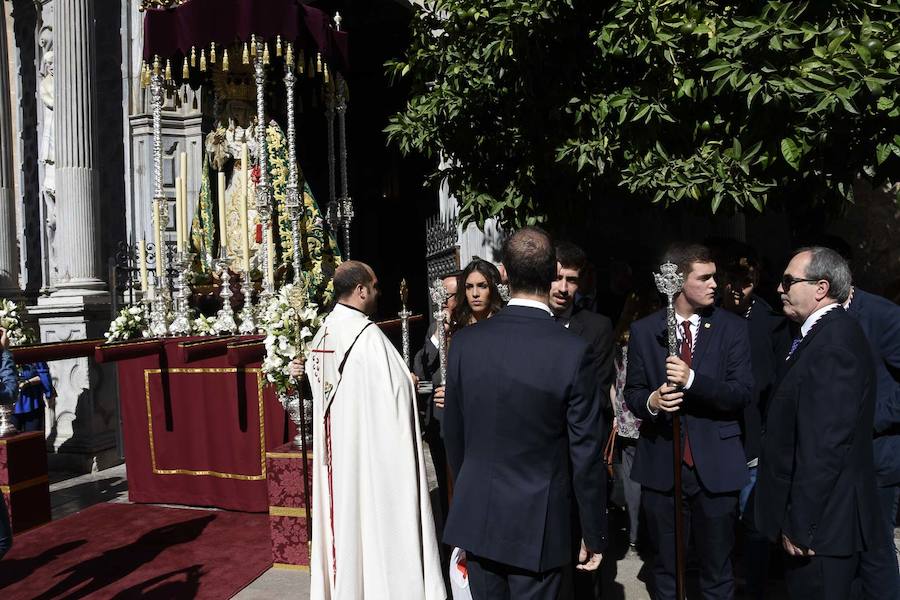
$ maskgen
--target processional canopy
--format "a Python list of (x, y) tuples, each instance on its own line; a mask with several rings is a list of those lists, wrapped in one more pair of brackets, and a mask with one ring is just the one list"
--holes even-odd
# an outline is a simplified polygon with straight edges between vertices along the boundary
[[(247, 63), (253, 53), (247, 46), (254, 42), (265, 45), (264, 56), (283, 56), (288, 63), (297, 62), (298, 71), (311, 67), (320, 73), (330, 71), (346, 72), (349, 68), (347, 33), (331, 26), (331, 19), (325, 12), (303, 4), (297, 0), (142, 0), (141, 10), (145, 12), (144, 25), (143, 71), (145, 81), (149, 79), (150, 71), (165, 73), (166, 80), (189, 79), (195, 72), (204, 72), (216, 64), (226, 71), (235, 60)], [(235, 45), (241, 48), (239, 56), (235, 56)]]

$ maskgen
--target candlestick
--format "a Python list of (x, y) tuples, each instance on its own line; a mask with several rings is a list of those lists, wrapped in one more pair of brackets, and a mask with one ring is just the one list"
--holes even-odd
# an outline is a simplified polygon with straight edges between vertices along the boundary
[(142, 238), (139, 242), (138, 249), (138, 256), (140, 272), (140, 287), (142, 294), (146, 294), (148, 290), (148, 279), (146, 255), (146, 240)]
[(154, 237), (154, 240), (156, 252), (155, 269), (158, 283), (163, 281), (163, 253), (164, 252), (162, 242), (162, 225), (160, 219), (159, 203), (154, 200), (153, 205)]
[(270, 290), (274, 290), (275, 281), (274, 262), (275, 252), (274, 241), (274, 237), (270, 222), (266, 232), (267, 260), (267, 288)]
[(249, 235), (248, 210), (248, 203), (247, 192), (249, 184), (249, 156), (247, 144), (243, 142), (241, 151), (242, 169), (243, 173), (241, 189), (239, 194), (240, 200), (241, 232), (241, 239), (244, 265), (244, 270), (249, 276), (250, 268)]

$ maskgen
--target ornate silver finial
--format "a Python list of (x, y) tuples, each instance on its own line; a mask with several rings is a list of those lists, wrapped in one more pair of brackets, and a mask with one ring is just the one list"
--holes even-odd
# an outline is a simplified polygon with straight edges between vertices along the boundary
[(338, 11), (337, 13), (336, 11), (334, 18), (333, 18), (335, 25), (336, 30), (340, 31), (341, 29), (341, 24), (343, 19)]
[(669, 355), (674, 356), (678, 355), (677, 338), (676, 330), (677, 326), (673, 301), (674, 296), (681, 291), (684, 284), (684, 275), (678, 271), (678, 266), (670, 262), (666, 262), (660, 266), (658, 273), (654, 273), (654, 277), (657, 288), (659, 292), (667, 297), (667, 322), (668, 344)]
[(654, 277), (658, 291), (667, 296), (673, 296), (680, 292), (684, 283), (684, 278), (683, 274), (679, 273), (677, 265), (667, 262), (659, 266), (660, 272), (654, 273)]
[(434, 303), (436, 312), (443, 312), (442, 309), (449, 295), (443, 283), (442, 279), (436, 277), (433, 281), (429, 291), (433, 303)]
[(497, 286), (499, 294), (501, 299), (504, 303), (508, 303), (511, 298), (511, 294), (510, 289), (508, 285), (500, 282)]

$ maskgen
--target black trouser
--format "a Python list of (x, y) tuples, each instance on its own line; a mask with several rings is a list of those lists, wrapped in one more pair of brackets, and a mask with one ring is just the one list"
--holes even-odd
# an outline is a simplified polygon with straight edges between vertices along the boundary
[(824, 556), (802, 557), (792, 557), (785, 554), (785, 579), (791, 600), (845, 600), (851, 597), (851, 585), (859, 560), (859, 553), (846, 557), (832, 557)]
[[(700, 586), (703, 600), (726, 599), (731, 600), (735, 593), (731, 556), (734, 544), (734, 530), (739, 492), (713, 494), (704, 489), (694, 468), (682, 465), (682, 488), (685, 541), (685, 549), (692, 534), (700, 565)], [(656, 550), (656, 557), (653, 569), (655, 600), (668, 600), (676, 598), (676, 547), (674, 497), (672, 492), (660, 492), (644, 487), (642, 491), (642, 500), (649, 532)]]
[(562, 568), (551, 569), (542, 573), (534, 572), (489, 560), (467, 553), (467, 563), (469, 587), (474, 600), (559, 600), (562, 581)]
[(872, 547), (861, 554), (858, 568), (863, 590), (863, 597), (867, 599), (896, 600), (900, 597), (900, 577), (894, 540), (894, 522), (900, 496), (900, 485), (878, 488), (883, 530), (879, 532), (883, 537), (872, 544)]

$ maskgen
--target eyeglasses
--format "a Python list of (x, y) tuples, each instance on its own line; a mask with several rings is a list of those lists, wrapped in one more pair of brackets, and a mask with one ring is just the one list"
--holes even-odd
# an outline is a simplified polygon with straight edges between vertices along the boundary
[(801, 278), (795, 278), (791, 275), (785, 274), (781, 281), (781, 285), (785, 293), (789, 291), (792, 285), (796, 283), (812, 283), (820, 281), (819, 279)]

